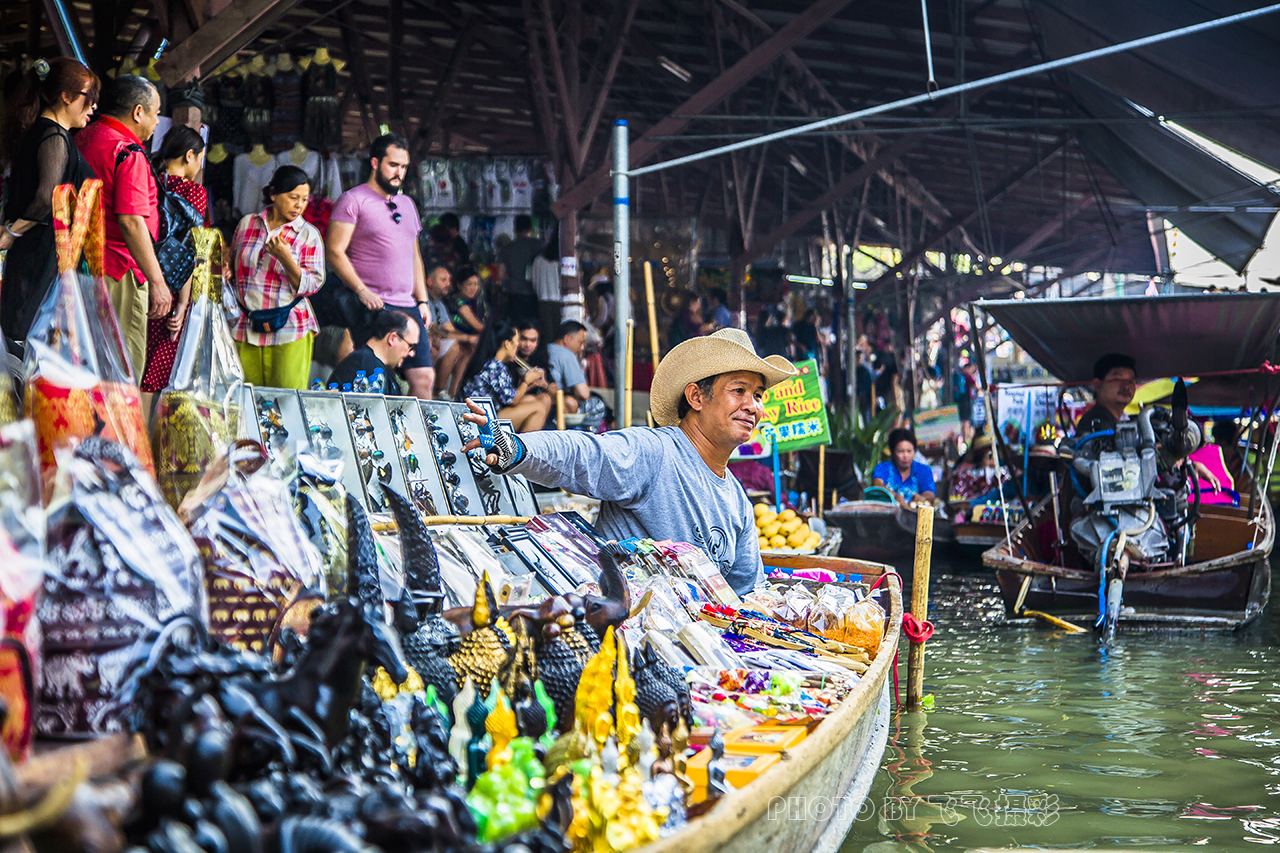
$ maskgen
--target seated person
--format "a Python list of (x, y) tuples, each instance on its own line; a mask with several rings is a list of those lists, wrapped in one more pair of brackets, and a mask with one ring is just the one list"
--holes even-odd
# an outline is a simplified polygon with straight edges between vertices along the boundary
[(524, 433), (543, 429), (551, 406), (551, 396), (530, 393), (536, 387), (545, 387), (546, 380), (541, 370), (532, 367), (517, 384), (513, 383), (507, 364), (515, 359), (518, 348), (519, 333), (514, 325), (504, 323), (495, 333), (489, 345), (491, 351), (486, 352), (484, 346), (476, 353), (467, 369), (461, 389), (464, 398), (487, 397), (491, 399), (501, 419), (510, 420), (516, 432)]
[[(976, 438), (953, 472), (950, 488), (950, 500), (955, 501), (972, 501), (993, 491), (997, 484), (997, 477), (993, 454), (994, 450), (992, 437), (987, 433)], [(1008, 470), (1001, 470), (1001, 481), (1008, 482)]]
[(1077, 439), (1094, 432), (1114, 429), (1117, 423), (1127, 419), (1125, 409), (1134, 397), (1137, 385), (1135, 360), (1127, 355), (1112, 353), (1103, 356), (1095, 362), (1093, 370), (1093, 385), (1095, 396), (1095, 403), (1081, 415), (1076, 425)]
[(877, 464), (873, 470), (872, 485), (886, 489), (893, 493), (904, 507), (914, 503), (932, 503), (936, 497), (936, 489), (933, 474), (929, 466), (915, 460), (918, 443), (912, 431), (904, 428), (896, 428), (889, 433), (887, 444), (891, 459)]
[[(1206, 444), (1190, 454), (1188, 458), (1194, 466), (1196, 478), (1192, 487), (1198, 486), (1200, 493), (1200, 504), (1221, 504), (1238, 506), (1240, 502), (1239, 494), (1235, 487), (1235, 482), (1226, 464), (1222, 447), (1217, 444)], [(1196, 499), (1194, 492), (1188, 496), (1188, 503), (1194, 503)]]
[(557, 341), (548, 346), (547, 353), (550, 369), (549, 378), (554, 385), (564, 391), (566, 412), (584, 414), (584, 419), (579, 428), (593, 432), (598, 428), (605, 414), (605, 407), (602, 400), (592, 396), (582, 366), (581, 359), (587, 336), (586, 325), (570, 319), (560, 324)]
[[(523, 378), (527, 367), (535, 367), (543, 371), (545, 377), (550, 375), (550, 366), (546, 348), (540, 346), (540, 334), (537, 320), (528, 317), (513, 321), (519, 334), (517, 358), (507, 365), (514, 385)], [(553, 397), (558, 387), (550, 381), (531, 389), (534, 394), (549, 394)]]
[(1251, 475), (1240, 447), (1239, 426), (1234, 419), (1215, 420), (1211, 431), (1213, 443), (1220, 448), (1225, 466), (1237, 486), (1236, 491), (1244, 492), (1248, 490), (1252, 480)]
[(366, 343), (353, 351), (336, 366), (329, 379), (330, 384), (336, 383), (340, 391), (345, 385), (354, 383), (357, 373), (362, 371), (371, 382), (377, 369), (383, 370), (383, 387), (373, 391), (389, 395), (399, 395), (399, 388), (392, 374), (407, 358), (413, 355), (419, 342), (420, 329), (418, 324), (411, 321), (403, 312), (385, 309), (374, 311), (367, 327), (369, 337)]

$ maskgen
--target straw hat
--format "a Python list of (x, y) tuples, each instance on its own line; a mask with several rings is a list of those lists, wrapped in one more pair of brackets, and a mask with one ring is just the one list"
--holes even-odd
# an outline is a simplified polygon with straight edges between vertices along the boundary
[(959, 461), (964, 462), (974, 463), (981, 452), (992, 448), (993, 444), (993, 439), (990, 433), (984, 432), (976, 437), (966, 452)]
[(722, 373), (748, 371), (762, 374), (766, 388), (797, 375), (795, 367), (785, 358), (775, 355), (762, 358), (757, 355), (748, 333), (736, 328), (725, 328), (707, 336), (693, 338), (676, 346), (661, 361), (652, 379), (650, 405), (655, 422), (660, 426), (678, 425), (678, 405), (688, 385)]

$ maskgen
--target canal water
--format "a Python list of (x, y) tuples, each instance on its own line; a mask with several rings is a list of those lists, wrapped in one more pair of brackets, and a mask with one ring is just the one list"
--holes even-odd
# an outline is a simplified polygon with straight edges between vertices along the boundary
[[(1162, 850), (1198, 846), (1217, 851), (1242, 851), (1280, 843), (1280, 621), (1273, 606), (1255, 624), (1235, 635), (1171, 633), (1122, 634), (1110, 651), (1101, 652), (1092, 633), (1070, 634), (1046, 628), (1001, 626), (1003, 609), (993, 577), (978, 565), (934, 563), (930, 616), (937, 629), (927, 651), (925, 693), (933, 696), (932, 711), (895, 716), (881, 769), (841, 853), (899, 853), (1021, 847)], [(905, 642), (898, 665), (905, 692)]]

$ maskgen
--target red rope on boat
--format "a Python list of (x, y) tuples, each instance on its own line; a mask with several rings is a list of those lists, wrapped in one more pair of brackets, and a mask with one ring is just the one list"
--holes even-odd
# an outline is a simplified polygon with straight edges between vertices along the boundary
[(932, 637), (934, 630), (933, 622), (926, 620), (918, 620), (912, 614), (904, 612), (902, 622), (903, 633), (914, 643), (924, 643)]

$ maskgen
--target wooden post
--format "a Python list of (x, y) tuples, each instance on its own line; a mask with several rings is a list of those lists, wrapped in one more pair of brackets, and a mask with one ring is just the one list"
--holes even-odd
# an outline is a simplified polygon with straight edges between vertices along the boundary
[(560, 430), (566, 430), (566, 416), (564, 390), (557, 388), (556, 393), (556, 408), (557, 428)]
[(818, 456), (818, 484), (817, 488), (818, 514), (819, 519), (823, 516), (824, 509), (825, 475), (825, 453), (826, 444), (819, 445)]
[(635, 324), (634, 319), (628, 318), (626, 322), (626, 347), (625, 370), (624, 427), (632, 427), (633, 405), (633, 373), (634, 351), (634, 338)]
[(655, 299), (652, 267), (652, 262), (646, 261), (644, 265), (644, 272), (648, 320), (652, 363), (655, 373), (660, 359), (658, 329), (657, 327)]
[[(923, 622), (928, 618), (928, 597), (933, 531), (934, 509), (932, 505), (923, 504), (918, 507), (915, 556), (912, 585), (911, 612), (916, 619)], [(924, 642), (917, 643), (913, 641), (910, 646), (908, 666), (907, 710), (919, 710), (923, 688), (924, 656)]]

